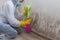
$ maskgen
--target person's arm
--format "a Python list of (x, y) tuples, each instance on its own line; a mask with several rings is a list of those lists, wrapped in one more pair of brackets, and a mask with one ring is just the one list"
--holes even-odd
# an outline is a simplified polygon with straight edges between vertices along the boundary
[(24, 18), (24, 14), (19, 12), (16, 8), (15, 12), (15, 16), (18, 20), (22, 20)]
[(14, 27), (20, 27), (20, 21), (16, 19), (14, 15), (15, 9), (14, 5), (11, 3), (7, 5), (6, 4), (6, 8), (7, 12), (6, 10), (6, 16), (9, 23), (11, 25)]

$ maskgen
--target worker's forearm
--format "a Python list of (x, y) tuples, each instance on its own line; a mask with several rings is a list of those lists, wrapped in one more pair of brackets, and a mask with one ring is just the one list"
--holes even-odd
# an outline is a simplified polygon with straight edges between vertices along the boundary
[(18, 10), (15, 10), (15, 17), (20, 20), (24, 17), (24, 14), (19, 12)]
[(14, 27), (20, 27), (20, 21), (13, 17), (9, 17), (8, 20), (9, 24), (13, 26)]

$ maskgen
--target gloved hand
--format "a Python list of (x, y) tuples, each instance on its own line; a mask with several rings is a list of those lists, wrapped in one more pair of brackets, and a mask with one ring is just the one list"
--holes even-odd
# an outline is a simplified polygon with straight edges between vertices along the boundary
[(23, 27), (31, 23), (32, 19), (30, 18), (24, 21), (20, 21), (20, 25)]
[(27, 24), (31, 24), (32, 19), (30, 18), (26, 20), (25, 22), (26, 26)]
[(27, 11), (25, 9), (23, 13), (24, 15), (25, 17), (27, 15)]
[(20, 21), (20, 23), (21, 27), (22, 27), (26, 26), (25, 21)]
[(31, 7), (28, 5), (27, 5), (24, 10), (23, 14), (26, 16), (27, 16), (27, 15), (30, 11)]

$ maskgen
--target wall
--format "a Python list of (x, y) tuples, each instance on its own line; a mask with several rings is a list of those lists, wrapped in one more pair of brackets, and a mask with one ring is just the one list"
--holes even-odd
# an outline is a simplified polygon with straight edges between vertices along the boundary
[(52, 16), (60, 18), (60, 0), (25, 0), (25, 3), (23, 4), (30, 4), (32, 8), (41, 13), (48, 14)]

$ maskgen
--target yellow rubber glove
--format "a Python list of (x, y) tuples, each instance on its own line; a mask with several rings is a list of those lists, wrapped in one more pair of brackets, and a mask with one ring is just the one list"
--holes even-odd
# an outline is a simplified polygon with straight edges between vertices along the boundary
[(30, 18), (26, 20), (25, 22), (26, 26), (27, 24), (31, 24), (32, 19)]
[(23, 10), (25, 11), (23, 13), (25, 17), (27, 15), (27, 11)]
[(26, 26), (25, 21), (20, 21), (20, 23), (21, 27), (22, 27)]
[(32, 19), (30, 18), (25, 21), (20, 21), (20, 25), (23, 27), (27, 25), (27, 24), (31, 24)]

